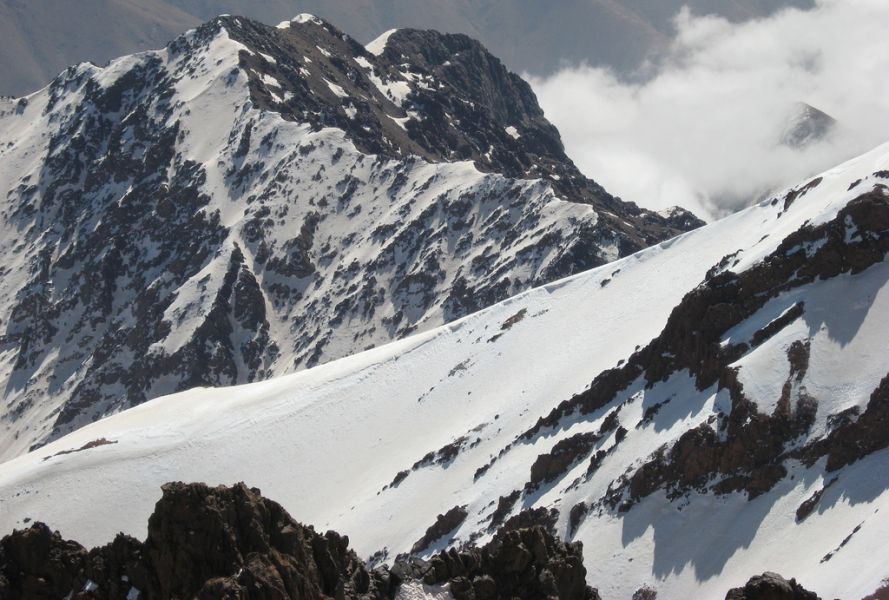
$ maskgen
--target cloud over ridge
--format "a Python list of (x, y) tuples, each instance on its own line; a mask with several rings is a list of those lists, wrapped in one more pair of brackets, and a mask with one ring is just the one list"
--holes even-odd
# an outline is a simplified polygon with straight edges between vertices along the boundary
[[(566, 68), (548, 78), (530, 78), (548, 118), (560, 128), (568, 152), (581, 169), (615, 194), (649, 208), (658, 209), (680, 204), (711, 220), (751, 204), (766, 195), (889, 140), (889, 4), (883, 0), (819, 0), (812, 10), (787, 9), (768, 18), (736, 24), (719, 17), (694, 15), (685, 8), (676, 16), (677, 35), (669, 51), (650, 67), (651, 75), (642, 81), (624, 82), (607, 69), (585, 65)], [(791, 148), (780, 141), (800, 101), (816, 107), (838, 120), (829, 135), (802, 148)]]

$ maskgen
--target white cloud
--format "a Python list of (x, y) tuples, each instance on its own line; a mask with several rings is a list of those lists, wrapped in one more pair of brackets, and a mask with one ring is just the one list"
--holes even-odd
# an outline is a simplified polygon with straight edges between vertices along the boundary
[[(818, 0), (814, 10), (786, 10), (767, 19), (734, 24), (720, 18), (694, 16), (684, 9), (676, 18), (678, 33), (670, 52), (660, 60), (654, 76), (641, 83), (623, 83), (607, 70), (585, 66), (566, 69), (546, 79), (532, 79), (533, 86), (549, 119), (560, 129), (568, 152), (582, 170), (616, 195), (654, 209), (680, 204), (709, 219), (752, 203), (767, 193), (784, 187), (889, 140), (889, 3), (885, 0)], [(793, 150), (778, 143), (793, 105), (801, 101), (821, 109), (839, 121), (831, 136), (802, 150)]]

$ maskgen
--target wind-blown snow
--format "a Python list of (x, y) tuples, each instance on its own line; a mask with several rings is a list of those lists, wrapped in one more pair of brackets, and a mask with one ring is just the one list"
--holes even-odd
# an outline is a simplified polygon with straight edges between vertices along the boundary
[[(459, 543), (478, 532), (485, 543), (493, 500), (523, 486), (534, 459), (562, 438), (599, 428), (611, 405), (592, 418), (501, 451), (534, 422), (660, 333), (673, 308), (724, 255), (740, 251), (735, 271), (749, 268), (805, 223), (823, 222), (859, 193), (848, 184), (889, 166), (888, 144), (825, 174), (823, 183), (784, 211), (782, 203), (763, 203), (711, 225), (603, 267), (528, 292), (443, 327), (306, 371), (236, 388), (194, 390), (157, 399), (86, 427), (40, 450), (0, 465), (0, 529), (11, 530), (27, 518), (43, 520), (84, 544), (106, 543), (119, 530), (141, 537), (162, 483), (171, 480), (229, 483), (245, 480), (282, 504), (299, 520), (345, 532), (362, 555), (386, 548), (390, 557), (409, 549), (436, 517), (455, 505), (466, 505), (470, 515), (454, 534)], [(887, 574), (873, 555), (889, 534), (889, 494), (884, 475), (889, 467), (889, 451), (880, 451), (842, 470), (844, 486), (828, 488), (818, 512), (795, 524), (795, 509), (824, 482), (823, 465), (790, 464), (791, 473), (770, 492), (749, 501), (739, 493), (716, 497), (694, 493), (672, 504), (659, 492), (624, 513), (591, 513), (574, 536), (583, 541), (589, 582), (610, 598), (627, 598), (644, 583), (658, 589), (663, 597), (718, 597), (762, 570), (780, 571), (826, 597), (860, 597), (873, 591)], [(807, 315), (743, 358), (737, 365), (751, 397), (766, 408), (786, 375), (786, 347), (802, 336), (812, 340), (811, 366), (803, 384), (820, 400), (818, 431), (828, 413), (864, 404), (885, 370), (885, 340), (889, 338), (889, 265), (881, 263), (861, 273), (808, 284), (776, 297), (727, 337), (742, 339), (779, 316), (804, 295)], [(648, 389), (636, 384), (620, 395), (630, 400), (618, 417), (629, 433), (619, 446), (612, 433), (597, 444), (614, 450), (591, 479), (566, 488), (587, 466), (582, 462), (560, 481), (520, 500), (521, 507), (559, 507), (558, 531), (565, 535), (570, 507), (582, 500), (599, 498), (615, 478), (662, 445), (703, 422), (725, 401), (725, 392), (698, 391), (685, 372)], [(435, 465), (416, 469), (391, 488), (395, 474), (464, 435), (471, 441), (445, 469)], [(648, 425), (640, 421), (645, 407), (674, 398)], [(861, 523), (862, 527), (829, 562), (820, 561)], [(56, 456), (103, 437), (114, 444)], [(500, 453), (500, 458), (475, 482), (474, 473)], [(856, 299), (853, 306), (835, 310), (840, 299)]]

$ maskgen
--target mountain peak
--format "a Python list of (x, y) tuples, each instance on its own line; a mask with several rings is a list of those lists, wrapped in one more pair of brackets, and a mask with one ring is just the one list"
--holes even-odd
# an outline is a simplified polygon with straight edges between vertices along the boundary
[[(16, 358), (9, 377), (31, 383), (6, 387), (9, 435), (0, 437), (0, 453), (16, 453), (112, 412), (163, 394), (196, 386), (243, 383), (317, 365), (457, 319), (534, 286), (602, 264), (676, 235), (687, 226), (614, 198), (580, 172), (564, 153), (558, 131), (546, 120), (530, 87), (470, 37), (399, 29), (378, 57), (328, 23), (301, 18), (280, 29), (236, 16), (221, 16), (174, 40), (165, 49), (118, 58), (105, 67), (71, 68), (26, 102), (0, 103), (0, 179), (6, 203), (0, 222), (10, 232), (0, 250), (11, 267), (0, 283), (0, 301), (11, 308), (2, 332)], [(64, 358), (54, 353), (64, 339)]]
[(312, 26), (273, 28), (242, 18), (227, 18), (227, 27), (233, 40), (246, 46), (239, 65), (249, 74), (252, 102), (262, 109), (278, 113), (286, 120), (309, 123), (313, 128), (335, 127), (343, 130), (361, 151), (393, 158), (415, 156), (434, 162), (471, 161), (479, 170), (522, 179), (544, 179), (564, 200), (589, 204), (606, 209), (601, 215), (604, 228), (621, 230), (622, 253), (634, 252), (664, 237), (682, 232), (655, 213), (639, 209), (608, 194), (600, 185), (584, 176), (566, 155), (558, 130), (546, 119), (530, 86), (475, 40), (465, 35), (410, 29), (391, 30), (366, 48), (328, 23), (307, 20)]
[(796, 149), (803, 149), (828, 137), (836, 127), (837, 122), (833, 117), (819, 109), (805, 102), (796, 102), (790, 108), (785, 119), (785, 125), (779, 141), (784, 145)]

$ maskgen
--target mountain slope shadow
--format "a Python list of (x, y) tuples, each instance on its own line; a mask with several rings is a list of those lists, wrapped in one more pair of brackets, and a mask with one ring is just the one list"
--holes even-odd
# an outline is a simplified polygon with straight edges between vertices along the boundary
[[(644, 536), (649, 528), (653, 529), (654, 555), (653, 574), (660, 579), (679, 574), (687, 568), (693, 568), (697, 581), (705, 581), (720, 575), (728, 562), (737, 552), (750, 546), (763, 523), (779, 499), (796, 486), (797, 482), (784, 480), (769, 493), (748, 501), (744, 494), (716, 497), (691, 492), (687, 506), (670, 501), (661, 494), (650, 497), (622, 516), (622, 543), (625, 548)], [(696, 531), (693, 544), (688, 543), (688, 530)]]

